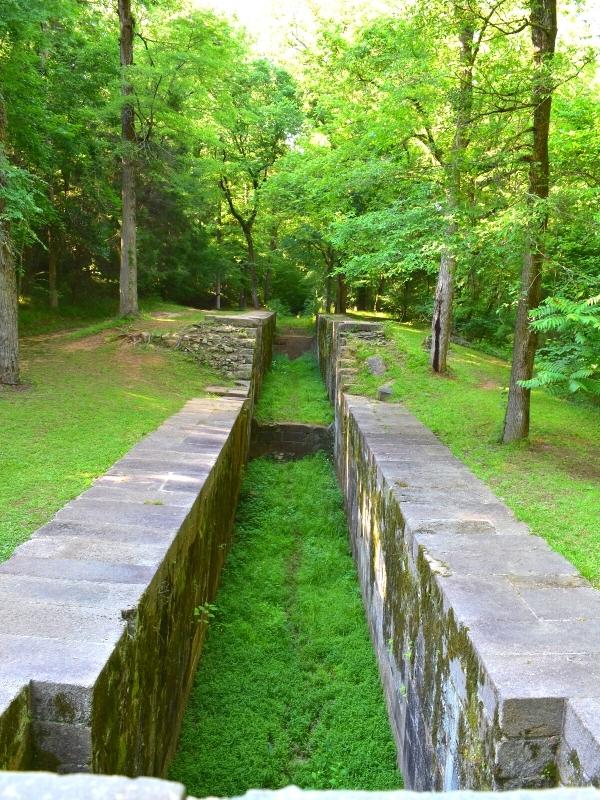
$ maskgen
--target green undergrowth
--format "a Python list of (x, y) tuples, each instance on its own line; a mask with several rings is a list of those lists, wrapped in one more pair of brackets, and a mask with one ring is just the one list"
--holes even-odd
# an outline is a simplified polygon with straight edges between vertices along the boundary
[(238, 796), (251, 787), (278, 788), (292, 783), (304, 788), (385, 790), (401, 787), (393, 743), (348, 542), (342, 502), (330, 462), (321, 454), (293, 462), (258, 459), (249, 464), (238, 511), (234, 544), (227, 561), (201, 661), (183, 723), (181, 739), (170, 777), (185, 784), (189, 792), (198, 796)]
[(270, 372), (265, 376), (260, 398), (255, 409), (256, 420), (264, 423), (297, 421), (307, 423), (329, 425), (333, 419), (333, 412), (321, 377), (316, 359), (311, 353), (306, 353), (293, 361), (284, 355), (275, 356)]
[(143, 436), (153, 430), (166, 418), (180, 409), (186, 400), (202, 393), (202, 387), (219, 381), (217, 374), (194, 363), (180, 353), (130, 344), (104, 333), (84, 334), (80, 336), (64, 335), (24, 340), (21, 347), (23, 387), (0, 389), (0, 560), (7, 558), (17, 546), (67, 502), (86, 488)]
[(311, 316), (302, 316), (284, 315), (277, 313), (277, 327), (281, 329), (293, 329), (299, 334), (313, 334), (315, 330), (315, 319)]
[[(427, 331), (396, 323), (386, 323), (389, 345), (377, 351), (364, 345), (357, 345), (357, 356), (362, 366), (352, 392), (376, 396), (377, 388), (388, 381), (393, 383), (393, 401), (402, 402), (511, 507), (520, 519), (577, 567), (596, 586), (600, 588), (600, 407), (566, 401), (542, 391), (532, 392), (530, 442), (511, 445), (498, 444), (505, 408), (510, 366), (507, 362), (471, 349), (453, 345), (449, 361), (451, 372), (449, 378), (432, 375), (422, 343)], [(363, 361), (374, 352), (380, 352), (389, 370), (382, 376), (370, 376)]]

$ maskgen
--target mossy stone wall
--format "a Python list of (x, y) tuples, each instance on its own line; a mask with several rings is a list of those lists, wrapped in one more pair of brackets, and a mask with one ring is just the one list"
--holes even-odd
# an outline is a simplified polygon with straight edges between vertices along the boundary
[(348, 362), (345, 337), (365, 333), (365, 323), (325, 315), (318, 320), (318, 340), (322, 372), (335, 407), (335, 457), (338, 477), (345, 499), (352, 546), (397, 746), (400, 765), (407, 788), (421, 790), (542, 788), (565, 784), (600, 784), (600, 594), (581, 577), (575, 568), (515, 519), (513, 513), (415, 418), (400, 406), (345, 393), (353, 364)]
[(212, 601), (230, 541), (236, 505), (249, 444), (253, 401), (271, 357), (275, 315), (259, 312), (235, 317), (233, 323), (254, 330), (253, 368), (244, 396), (195, 399), (134, 447), (87, 491), (66, 506), (0, 566), (0, 604), (3, 622), (0, 643), (0, 769), (36, 769), (63, 772), (97, 772), (164, 776), (176, 746), (181, 718), (204, 639)]

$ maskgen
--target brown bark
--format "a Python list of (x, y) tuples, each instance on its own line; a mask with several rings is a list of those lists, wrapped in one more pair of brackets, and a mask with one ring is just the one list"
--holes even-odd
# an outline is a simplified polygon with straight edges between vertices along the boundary
[[(227, 179), (223, 176), (219, 182), (220, 187), (224, 195), (231, 213), (238, 223), (243, 232), (247, 248), (247, 276), (250, 280), (252, 304), (254, 308), (259, 308), (257, 266), (253, 237), (253, 227), (258, 211), (258, 207), (254, 206), (249, 215), (245, 218), (235, 205)], [(245, 307), (245, 288), (240, 299), (240, 307)]]
[(136, 222), (136, 193), (135, 152), (136, 142), (134, 108), (130, 100), (133, 96), (133, 87), (126, 76), (126, 68), (133, 64), (133, 50), (134, 22), (131, 10), (131, 0), (118, 0), (118, 8), (120, 24), (120, 62), (124, 73), (122, 88), (123, 103), (121, 113), (121, 135), (123, 151), (122, 160), (122, 210), (120, 266), (120, 314), (125, 316), (138, 314)]
[(454, 135), (448, 164), (444, 165), (447, 175), (447, 207), (450, 220), (447, 227), (448, 244), (442, 252), (436, 288), (432, 321), (430, 361), (433, 371), (444, 374), (447, 370), (447, 359), (452, 327), (452, 311), (456, 262), (453, 239), (457, 231), (457, 226), (454, 217), (461, 204), (462, 175), (464, 156), (469, 144), (469, 119), (471, 114), (473, 99), (473, 70), (476, 53), (474, 46), (474, 26), (471, 18), (455, 6), (455, 14), (459, 25), (460, 61), (459, 86), (454, 110), (455, 122)]
[[(263, 298), (265, 306), (270, 301), (272, 270), (272, 261), (267, 267), (264, 274), (263, 289)], [(271, 233), (269, 241), (269, 248), (272, 254), (277, 253), (278, 247), (278, 236), (277, 231), (275, 228)], [(276, 258), (273, 254), (272, 258)]]
[(49, 298), (49, 306), (53, 309), (57, 309), (59, 305), (58, 290), (58, 271), (59, 249), (59, 235), (57, 229), (49, 225), (48, 232), (48, 276)]
[(247, 265), (250, 282), (250, 286), (252, 306), (256, 309), (260, 307), (258, 292), (258, 284), (256, 256), (253, 237), (252, 226), (242, 225), (247, 248)]
[[(217, 205), (216, 224), (216, 241), (220, 248), (223, 242), (222, 219), (222, 215), (221, 202), (219, 201)], [(221, 310), (222, 280), (221, 272), (218, 270), (215, 281), (215, 296), (216, 294), (215, 306), (216, 310)]]
[(5, 221), (0, 224), (0, 384), (14, 385), (19, 384), (18, 308), (17, 279), (9, 224)]
[(538, 338), (529, 325), (529, 312), (540, 304), (543, 266), (545, 259), (545, 241), (548, 222), (547, 209), (543, 205), (540, 212), (539, 202), (543, 204), (549, 194), (550, 178), (550, 167), (548, 145), (553, 87), (549, 67), (554, 54), (557, 31), (557, 15), (556, 0), (532, 0), (530, 7), (531, 15), (530, 20), (534, 59), (534, 68), (532, 84), (533, 136), (528, 183), (528, 201), (531, 213), (531, 221), (527, 235), (522, 264), (521, 285), (515, 326), (512, 365), (507, 406), (502, 438), (505, 443), (526, 438), (529, 434), (530, 416), (530, 390), (523, 388), (519, 383), (532, 378)]
[(374, 303), (374, 311), (376, 312), (380, 311), (380, 303), (385, 287), (385, 280), (382, 276), (378, 283), (375, 296)]
[[(10, 225), (7, 220), (1, 220), (0, 225), (0, 384), (15, 385), (19, 383), (19, 352), (18, 329), (18, 300), (17, 279)], [(0, 93), (0, 148), (4, 148), (6, 139), (6, 115), (3, 97)], [(4, 203), (0, 200), (0, 218), (4, 211)], [(0, 173), (0, 182), (5, 182), (5, 176)]]
[(450, 250), (444, 250), (441, 256), (438, 276), (435, 294), (430, 357), (433, 371), (442, 374), (447, 372), (447, 359), (452, 327), (452, 307), (454, 288), (454, 274), (456, 266), (456, 259)]
[(345, 314), (347, 309), (347, 289), (344, 276), (340, 273), (338, 273), (337, 280), (337, 290), (335, 308), (335, 314)]

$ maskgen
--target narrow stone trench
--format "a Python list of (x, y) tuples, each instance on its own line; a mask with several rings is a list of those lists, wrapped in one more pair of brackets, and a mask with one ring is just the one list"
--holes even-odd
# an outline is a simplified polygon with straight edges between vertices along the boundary
[[(304, 788), (381, 790), (399, 788), (403, 783), (396, 764), (396, 753), (365, 618), (354, 563), (350, 554), (345, 515), (331, 460), (322, 452), (293, 461), (259, 458), (249, 462), (237, 514), (234, 544), (228, 557), (215, 605), (198, 611), (210, 618), (209, 632), (184, 719), (178, 751), (170, 774), (196, 796), (237, 796), (252, 788), (279, 788), (293, 783)], [(274, 371), (267, 379), (266, 394), (278, 392), (281, 372)]]

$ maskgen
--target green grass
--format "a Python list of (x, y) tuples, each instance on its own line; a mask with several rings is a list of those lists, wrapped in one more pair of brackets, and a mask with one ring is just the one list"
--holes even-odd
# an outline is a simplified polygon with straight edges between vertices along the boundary
[(113, 328), (124, 331), (134, 328), (172, 330), (184, 323), (191, 324), (202, 320), (205, 312), (153, 298), (140, 300), (140, 315), (134, 319), (125, 319), (117, 316), (117, 302), (105, 299), (97, 300), (91, 306), (70, 306), (64, 305), (55, 310), (30, 304), (25, 302), (19, 306), (19, 331), (21, 336), (42, 336), (58, 332), (69, 332), (72, 338), (79, 338)]
[(283, 315), (277, 314), (277, 327), (281, 329), (293, 329), (300, 333), (312, 334), (315, 330), (315, 319), (311, 316), (303, 316)]
[(62, 304), (59, 309), (54, 310), (45, 305), (34, 304), (27, 300), (23, 300), (19, 306), (19, 331), (21, 336), (41, 335), (69, 329), (81, 327), (116, 317), (118, 306), (117, 302), (107, 298), (96, 298), (93, 305), (75, 305)]
[(273, 422), (298, 421), (308, 423), (329, 425), (333, 419), (333, 412), (315, 358), (310, 352), (290, 361), (286, 355), (275, 355), (271, 371), (265, 376), (260, 398), (256, 407), (255, 414), (257, 421), (265, 423)]
[(507, 362), (471, 349), (453, 345), (450, 359), (451, 377), (435, 377), (428, 367), (428, 355), (421, 346), (427, 331), (396, 323), (385, 323), (390, 339), (389, 347), (379, 350), (389, 367), (384, 376), (371, 376), (364, 367), (364, 359), (375, 350), (358, 347), (358, 356), (363, 365), (352, 392), (376, 396), (377, 386), (393, 380), (393, 400), (404, 404), (511, 507), (519, 518), (530, 525), (532, 530), (573, 563), (595, 586), (600, 587), (600, 408), (566, 401), (541, 391), (532, 393), (530, 442), (506, 446), (499, 444), (510, 370)]
[(251, 787), (277, 788), (292, 784), (315, 789), (335, 788), (381, 790), (402, 786), (373, 652), (369, 638), (352, 557), (348, 551), (346, 525), (340, 496), (331, 465), (324, 455), (316, 455), (292, 463), (258, 459), (249, 464), (238, 512), (234, 546), (227, 560), (216, 608), (183, 724), (179, 749), (170, 774), (196, 796), (238, 796)]
[(22, 379), (25, 385), (16, 389), (0, 389), (0, 418), (1, 422), (0, 461), (0, 560), (9, 557), (15, 546), (27, 539), (32, 531), (50, 519), (57, 510), (82, 491), (144, 435), (156, 428), (165, 418), (179, 410), (187, 399), (202, 393), (202, 386), (220, 381), (216, 374), (171, 351), (136, 347), (99, 335), (83, 338), (80, 330), (73, 334), (24, 340), (22, 344)]

